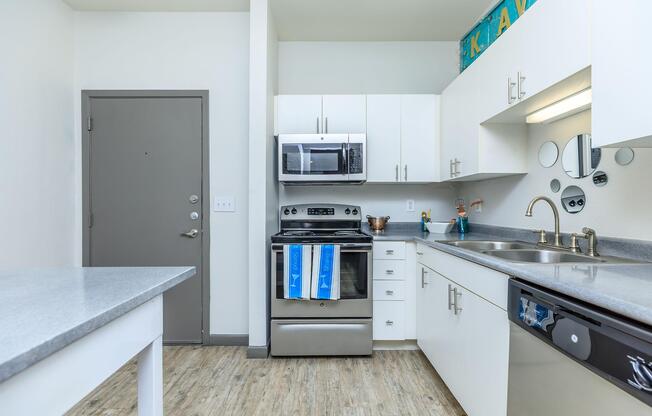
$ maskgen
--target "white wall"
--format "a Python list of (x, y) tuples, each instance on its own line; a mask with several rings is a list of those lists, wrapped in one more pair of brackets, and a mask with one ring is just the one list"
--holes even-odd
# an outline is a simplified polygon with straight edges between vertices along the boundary
[[(75, 17), (75, 127), (80, 125), (80, 90), (86, 89), (209, 89), (210, 169), (210, 196), (234, 196), (236, 201), (236, 213), (212, 212), (210, 220), (211, 240), (210, 334), (244, 334), (248, 332), (247, 284), (248, 172), (248, 149), (249, 13), (160, 13), (78, 12)], [(78, 195), (81, 195), (80, 130), (76, 129), (77, 147)], [(81, 222), (77, 223), (78, 246), (81, 247)], [(81, 196), (77, 201), (77, 219), (81, 218)]]
[(279, 93), (284, 94), (346, 94), (439, 93), (459, 74), (459, 42), (411, 42), (279, 42)]
[[(561, 228), (565, 232), (579, 232), (584, 225), (595, 228), (599, 236), (605, 236), (652, 240), (652, 218), (649, 214), (649, 208), (652, 204), (649, 180), (652, 170), (652, 149), (635, 149), (635, 158), (632, 164), (624, 167), (616, 164), (614, 160), (615, 149), (603, 149), (601, 162), (598, 169), (606, 172), (610, 178), (608, 184), (601, 188), (594, 186), (590, 178), (572, 179), (563, 172), (561, 161), (561, 152), (570, 138), (578, 133), (591, 132), (591, 112), (587, 111), (548, 125), (530, 125), (528, 132), (528, 175), (489, 180), (463, 185), (459, 193), (468, 200), (479, 198), (485, 201), (482, 213), (470, 212), (471, 222), (521, 228), (553, 230), (553, 215), (544, 202), (535, 206), (533, 218), (524, 217), (527, 205), (534, 196), (545, 195), (553, 199), (559, 207)], [(548, 184), (555, 178), (559, 179), (563, 190), (566, 186), (578, 185), (585, 191), (587, 203), (585, 209), (577, 214), (568, 214), (561, 208), (560, 193), (552, 193)], [(537, 158), (539, 146), (547, 140), (555, 140), (560, 150), (560, 158), (554, 166), (547, 169), (540, 166)]]
[[(365, 184), (361, 185), (331, 186), (281, 186), (280, 199), (280, 205), (287, 205), (305, 203), (335, 203), (361, 205), (363, 217), (367, 215), (378, 216), (390, 216), (390, 222), (420, 222), (420, 212), (430, 209), (433, 220), (449, 220), (456, 215), (454, 204), (457, 193), (451, 184), (416, 184), (412, 185), (404, 184)], [(411, 212), (406, 211), (407, 199), (415, 200), (415, 210)]]
[(5, 0), (0, 2), (0, 113), (0, 222), (2, 230), (0, 241), (0, 266), (48, 266), (73, 265), (75, 261), (75, 246), (74, 223), (75, 214), (74, 183), (75, 174), (73, 128), (73, 12), (59, 0)]

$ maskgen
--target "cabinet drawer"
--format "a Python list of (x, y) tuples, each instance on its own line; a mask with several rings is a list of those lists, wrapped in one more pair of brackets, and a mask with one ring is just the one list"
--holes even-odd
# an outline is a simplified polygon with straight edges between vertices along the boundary
[(417, 262), (421, 263), (431, 269), (436, 270), (437, 265), (436, 263), (437, 259), (434, 254), (436, 250), (428, 246), (421, 244), (417, 244), (416, 255), (417, 253)]
[(381, 279), (405, 280), (405, 260), (373, 260), (373, 279)]
[(405, 242), (402, 241), (398, 242), (374, 242), (373, 247), (373, 259), (405, 259), (406, 253)]
[(400, 301), (405, 300), (405, 281), (392, 281), (388, 280), (384, 281), (373, 281), (373, 299), (376, 301)]
[(450, 280), (460, 285), (504, 310), (507, 310), (508, 275), (440, 251), (427, 247), (420, 247), (423, 251), (424, 255), (418, 255), (418, 261)]
[(405, 335), (404, 323), (405, 309), (404, 302), (400, 301), (373, 301), (374, 308), (373, 317), (373, 340), (405, 340)]

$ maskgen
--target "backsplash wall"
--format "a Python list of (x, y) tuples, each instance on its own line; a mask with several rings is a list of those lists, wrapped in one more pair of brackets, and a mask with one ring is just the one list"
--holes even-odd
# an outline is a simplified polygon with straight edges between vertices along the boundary
[[(433, 220), (448, 220), (454, 217), (455, 213), (454, 204), (456, 192), (452, 186), (447, 184), (364, 184), (362, 185), (330, 186), (286, 186), (280, 185), (280, 205), (287, 205), (305, 203), (337, 203), (358, 205), (362, 207), (363, 218), (368, 214), (374, 216), (390, 216), (390, 222), (420, 222), (420, 213), (431, 208)], [(415, 208), (413, 212), (406, 212), (406, 204), (408, 199), (415, 200)]]
[[(484, 200), (482, 212), (470, 211), (470, 222), (510, 227), (553, 230), (553, 217), (550, 208), (542, 201), (535, 206), (533, 217), (525, 217), (524, 213), (530, 200), (537, 195), (545, 195), (554, 200), (560, 211), (560, 223), (563, 232), (579, 232), (583, 226), (595, 228), (599, 237), (604, 236), (648, 240), (652, 240), (652, 216), (647, 212), (652, 203), (652, 193), (649, 181), (652, 176), (652, 149), (634, 149), (635, 155), (634, 161), (628, 167), (615, 164), (614, 155), (617, 149), (603, 149), (601, 162), (598, 169), (608, 173), (609, 181), (605, 187), (596, 187), (592, 182), (591, 176), (581, 179), (570, 178), (564, 173), (561, 162), (561, 156), (565, 145), (573, 135), (591, 131), (591, 112), (587, 111), (550, 124), (529, 125), (528, 130), (528, 175), (509, 177), (462, 184), (458, 193), (468, 201), (478, 198)], [(584, 190), (587, 202), (583, 211), (577, 214), (566, 213), (561, 206), (560, 198), (562, 189), (570, 185), (577, 185)], [(538, 161), (538, 151), (541, 144), (549, 140), (556, 141), (560, 151), (559, 160), (550, 168), (542, 168)], [(548, 183), (555, 178), (559, 179), (562, 186), (560, 192), (553, 194)]]

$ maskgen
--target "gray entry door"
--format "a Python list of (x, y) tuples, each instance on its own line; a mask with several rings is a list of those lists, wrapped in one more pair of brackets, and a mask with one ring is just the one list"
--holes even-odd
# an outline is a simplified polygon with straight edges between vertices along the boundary
[(103, 97), (91, 96), (87, 102), (89, 114), (91, 118), (88, 154), (88, 207), (90, 211), (86, 263), (91, 266), (196, 266), (198, 274), (164, 294), (164, 341), (170, 343), (198, 343), (202, 341), (202, 221), (202, 161), (202, 97)]

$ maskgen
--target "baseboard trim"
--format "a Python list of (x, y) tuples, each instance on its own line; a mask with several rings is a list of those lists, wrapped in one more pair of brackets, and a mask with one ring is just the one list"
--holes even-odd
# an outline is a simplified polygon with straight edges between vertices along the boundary
[(247, 346), (249, 343), (249, 339), (248, 334), (210, 334), (208, 345), (215, 346)]
[(419, 350), (416, 340), (410, 340), (388, 341), (384, 341), (375, 340), (373, 343), (373, 351), (392, 350)]
[(247, 350), (247, 358), (252, 359), (265, 359), (268, 357), (269, 353), (269, 348), (268, 344), (263, 346), (249, 346)]

